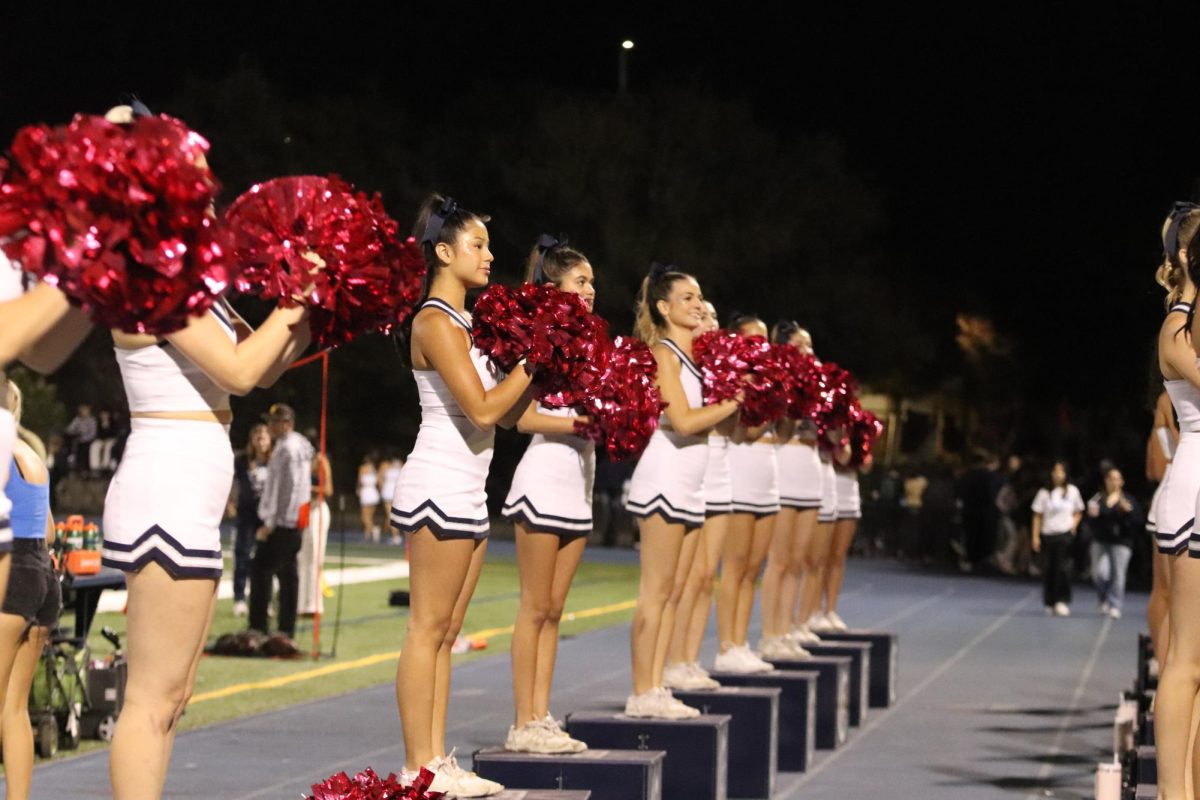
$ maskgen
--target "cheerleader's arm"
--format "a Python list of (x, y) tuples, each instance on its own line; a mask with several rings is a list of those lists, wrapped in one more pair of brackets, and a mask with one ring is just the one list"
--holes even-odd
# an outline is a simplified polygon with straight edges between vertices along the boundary
[(531, 403), (519, 419), (516, 426), (519, 432), (526, 434), (561, 435), (575, 433), (575, 424), (577, 420), (587, 423), (588, 417), (567, 417), (545, 414), (538, 411), (536, 403)]
[(36, 371), (49, 374), (59, 368), (91, 330), (91, 323), (81, 311), (72, 307), (59, 289), (43, 283), (22, 296), (0, 304), (0, 368), (17, 359)]
[(660, 345), (653, 348), (658, 367), (657, 383), (666, 406), (665, 413), (673, 430), (683, 436), (698, 435), (704, 433), (737, 411), (739, 401), (731, 398), (709, 406), (691, 407), (681, 381), (682, 366), (677, 356), (664, 346)]
[(192, 318), (185, 328), (166, 337), (176, 349), (188, 358), (223, 389), (239, 396), (247, 394), (262, 383), (269, 374), (282, 372), (281, 365), (286, 365), (285, 357), (290, 353), (297, 355), (296, 345), (307, 335), (307, 308), (298, 306), (291, 308), (277, 307), (259, 328), (241, 342), (231, 342), (214, 315), (208, 314)]

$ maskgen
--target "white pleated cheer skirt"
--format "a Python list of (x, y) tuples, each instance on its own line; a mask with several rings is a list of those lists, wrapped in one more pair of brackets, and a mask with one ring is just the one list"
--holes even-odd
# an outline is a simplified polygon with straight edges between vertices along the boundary
[(1159, 552), (1172, 555), (1180, 553), (1188, 548), (1200, 558), (1200, 542), (1194, 542), (1194, 523), (1196, 514), (1197, 498), (1200, 493), (1200, 432), (1183, 431), (1170, 470), (1160, 486), (1157, 507), (1155, 511), (1156, 542)]
[(666, 431), (660, 427), (653, 435), (634, 470), (625, 507), (634, 517), (645, 518), (656, 514), (669, 522), (683, 525), (688, 529), (701, 528), (705, 518), (705, 504), (703, 485), (708, 463), (708, 436), (681, 436), (673, 431)]
[(741, 443), (730, 445), (730, 465), (732, 476), (733, 497), (732, 501), (734, 513), (748, 513), (760, 516), (775, 514), (780, 510), (780, 500), (778, 466), (775, 443)]
[[(423, 420), (414, 450), (401, 470), (393, 500), (390, 523), (399, 530), (409, 532), (428, 527), (438, 539), (482, 539), (487, 537), (490, 529), (485, 486), (492, 455), (494, 432), (476, 432), (465, 437), (449, 436), (441, 429), (427, 426)], [(472, 424), (464, 419), (462, 427)]]
[(587, 536), (593, 528), (592, 495), (595, 471), (594, 444), (573, 436), (555, 437), (535, 436), (526, 450), (515, 472), (502, 512), (505, 519), (515, 523), (520, 522), (528, 531), (557, 534), (561, 537)]
[(777, 447), (779, 478), (780, 502), (782, 506), (799, 509), (815, 509), (820, 507), (822, 498), (822, 466), (816, 446), (797, 442), (790, 442)]
[(835, 470), (837, 519), (861, 519), (862, 515), (859, 479), (856, 471)]
[(176, 578), (219, 578), (223, 570), (219, 528), (228, 501), (233, 475), (233, 456), (226, 425), (200, 421), (133, 418), (124, 454), (107, 492), (103, 518), (103, 564), (125, 571), (137, 571), (153, 560)]
[(733, 509), (732, 500), (732, 480), (729, 454), (731, 445), (728, 437), (717, 434), (711, 434), (708, 441), (709, 445), (708, 459), (703, 486), (706, 516), (714, 516), (731, 513)]
[(11, 552), (13, 539), (10, 520), (11, 502), (4, 494), (4, 489), (7, 484), (16, 438), (16, 425), (13, 415), (6, 409), (0, 409), (0, 553)]
[(822, 497), (818, 513), (818, 522), (829, 523), (835, 522), (837, 518), (838, 501), (837, 492), (837, 483), (835, 471), (831, 463), (822, 461)]
[(1147, 531), (1153, 536), (1157, 530), (1156, 522), (1159, 505), (1165, 483), (1170, 473), (1171, 465), (1169, 461), (1164, 471), (1163, 478), (1154, 491), (1149, 509), (1147, 514), (1145, 526)]

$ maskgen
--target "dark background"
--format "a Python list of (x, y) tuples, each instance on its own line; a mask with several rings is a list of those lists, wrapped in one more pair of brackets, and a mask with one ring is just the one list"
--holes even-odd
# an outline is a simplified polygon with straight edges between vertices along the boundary
[[(529, 247), (541, 231), (565, 231), (597, 266), (600, 310), (618, 331), (628, 328), (633, 292), (650, 258), (673, 260), (696, 274), (723, 316), (735, 308), (799, 320), (813, 331), (819, 353), (852, 369), (868, 387), (900, 397), (949, 394), (970, 405), (984, 421), (960, 444), (1072, 457), (1077, 471), (1110, 454), (1136, 478), (1149, 419), (1153, 341), (1162, 313), (1162, 292), (1153, 282), (1162, 219), (1173, 200), (1192, 197), (1196, 175), (1195, 19), (1172, 6), (966, 5), (951, 11), (816, 9), (773, 17), (750, 5), (719, 7), (720, 14), (564, 3), (547, 6), (405, 4), (378, 11), (348, 3), (309, 13), (292, 4), (107, 6), (25, 4), (0, 10), (0, 141), (30, 122), (63, 123), (76, 111), (100, 113), (126, 92), (136, 91), (153, 109), (179, 116), (212, 140), (211, 161), (229, 201), (254, 182), (283, 174), (338, 171), (364, 189), (381, 191), (389, 211), (406, 226), (423, 194), (438, 188), (491, 215), (498, 280), (516, 281)], [(379, 338), (347, 346), (333, 356), (334, 453), (345, 463), (372, 447), (407, 451), (416, 428), (415, 393), (391, 342)], [(62, 401), (121, 402), (104, 336), (96, 336), (53, 382)], [(259, 408), (280, 397), (315, 415), (318, 374), (311, 370), (239, 402), (235, 441)], [(955, 341), (959, 313), (992, 321), (995, 347), (972, 358)], [(615, 93), (619, 42), (633, 38), (627, 96)]]

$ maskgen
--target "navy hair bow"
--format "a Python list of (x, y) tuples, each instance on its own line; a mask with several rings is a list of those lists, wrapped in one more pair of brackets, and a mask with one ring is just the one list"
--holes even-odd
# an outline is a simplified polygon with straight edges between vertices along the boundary
[(567, 237), (561, 234), (557, 237), (549, 234), (541, 234), (537, 245), (538, 257), (531, 278), (531, 283), (540, 284), (546, 281), (544, 270), (545, 255), (551, 250), (568, 245)]
[(459, 208), (457, 201), (450, 197), (446, 197), (439, 208), (431, 215), (427, 223), (426, 228), (420, 244), (436, 244), (445, 223), (448, 218), (458, 212)]
[(1176, 201), (1168, 217), (1168, 226), (1163, 237), (1164, 254), (1173, 265), (1179, 266), (1177, 261), (1179, 229), (1191, 211), (1200, 210), (1200, 205), (1187, 201)]

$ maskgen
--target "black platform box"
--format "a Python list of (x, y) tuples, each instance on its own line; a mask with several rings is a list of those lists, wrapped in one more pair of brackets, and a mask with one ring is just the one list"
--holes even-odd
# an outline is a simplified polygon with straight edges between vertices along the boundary
[[(713, 691), (672, 691), (676, 698), (706, 714), (730, 714), (727, 796), (731, 798), (753, 800), (770, 798), (774, 791), (778, 760), (779, 715), (781, 689), (775, 688), (724, 687)], [(669, 753), (667, 763), (669, 769), (671, 757)]]
[(816, 714), (818, 673), (811, 672), (775, 670), (769, 673), (748, 674), (715, 672), (711, 675), (725, 687), (772, 688), (781, 690), (778, 712), (778, 735), (777, 768), (782, 771), (803, 772), (811, 766), (816, 742)]
[(1136, 784), (1157, 784), (1156, 748), (1149, 746), (1139, 746), (1136, 752), (1135, 772), (1134, 779)]
[(816, 724), (816, 748), (821, 749), (835, 749), (845, 742), (849, 725), (850, 683), (850, 656), (815, 656), (804, 660), (793, 660), (779, 659), (770, 661), (776, 668), (783, 671), (799, 670), (818, 673)]
[(1137, 732), (1137, 736), (1136, 740), (1138, 745), (1144, 745), (1155, 746), (1154, 713), (1148, 713), (1144, 717), (1142, 722)]
[(591, 790), (591, 800), (663, 800), (662, 781), (665, 753), (661, 751), (615, 750), (591, 749), (578, 754), (560, 755), (545, 755), (509, 752), (501, 748), (486, 748), (474, 752), (474, 771), (481, 776), (501, 783), (508, 787), (530, 789)]
[(509, 789), (498, 794), (490, 796), (490, 800), (590, 800), (592, 793), (586, 790), (574, 791), (534, 790), (517, 790)]
[(866, 641), (872, 645), (869, 705), (874, 708), (886, 708), (895, 703), (898, 674), (898, 638), (895, 633), (879, 631), (853, 630), (843, 633), (822, 633), (818, 634), (822, 640), (829, 642), (852, 641)]
[[(848, 705), (848, 721), (851, 726), (858, 727), (863, 723), (868, 713), (870, 686), (871, 644), (867, 642), (848, 642), (826, 643), (815, 645), (805, 645), (805, 649), (814, 655), (820, 657), (833, 656), (850, 658), (849, 670)], [(781, 661), (782, 668), (792, 668), (792, 664), (805, 662)]]
[(1135, 789), (1134, 800), (1157, 800), (1158, 795), (1156, 784), (1138, 784)]
[(726, 800), (730, 717), (726, 715), (702, 715), (698, 718), (677, 720), (637, 718), (610, 712), (580, 712), (568, 715), (566, 722), (569, 734), (595, 748), (608, 749), (661, 750), (667, 753), (663, 768), (662, 794), (667, 798), (679, 797), (700, 800)]

